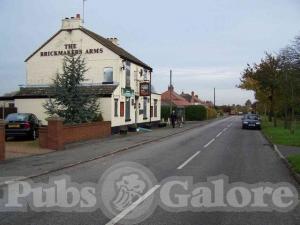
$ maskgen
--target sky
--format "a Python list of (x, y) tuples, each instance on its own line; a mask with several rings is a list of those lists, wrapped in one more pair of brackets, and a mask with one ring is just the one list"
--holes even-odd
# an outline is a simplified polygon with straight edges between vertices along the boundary
[[(94, 0), (86, 0), (85, 5), (85, 27), (105, 37), (117, 37), (122, 47), (149, 65), (154, 69), (153, 76), (153, 82), (156, 92), (162, 92), (167, 89), (169, 82), (169, 70), (173, 70), (173, 84), (176, 91), (188, 93), (195, 91), (202, 100), (213, 100), (213, 89), (216, 88), (216, 104), (244, 104), (248, 98), (254, 102), (254, 94), (249, 91), (244, 91), (237, 88), (241, 73), (248, 63), (259, 62), (266, 51), (273, 53), (277, 52), (291, 42), (295, 36), (300, 34), (300, 0), (294, 0), (150, 0), (116, 0), (112, 1)], [(0, 50), (0, 95), (8, 92), (17, 90), (19, 84), (26, 84), (26, 69), (24, 60), (58, 30), (61, 26), (61, 19), (72, 16), (83, 11), (82, 0), (0, 0)]]

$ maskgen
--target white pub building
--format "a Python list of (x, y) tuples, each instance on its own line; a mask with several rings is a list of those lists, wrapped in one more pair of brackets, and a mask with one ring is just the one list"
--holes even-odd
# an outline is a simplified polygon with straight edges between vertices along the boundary
[(57, 73), (62, 71), (62, 65), (64, 56), (70, 54), (81, 54), (85, 58), (86, 64), (88, 70), (85, 75), (86, 80), (83, 85), (89, 90), (99, 96), (100, 108), (104, 121), (111, 121), (112, 131), (114, 133), (118, 132), (121, 127), (136, 124), (140, 125), (160, 123), (161, 95), (151, 92), (151, 84), (152, 68), (137, 58), (120, 47), (116, 38), (105, 38), (83, 27), (82, 21), (78, 13), (76, 17), (66, 18), (62, 20), (62, 28), (25, 60), (26, 64), (26, 85), (20, 87), (19, 92), (13, 96), (7, 97), (1, 97), (1, 101), (13, 101), (19, 113), (33, 113), (45, 124), (48, 116), (45, 112), (43, 105), (47, 99), (53, 97), (50, 86)]

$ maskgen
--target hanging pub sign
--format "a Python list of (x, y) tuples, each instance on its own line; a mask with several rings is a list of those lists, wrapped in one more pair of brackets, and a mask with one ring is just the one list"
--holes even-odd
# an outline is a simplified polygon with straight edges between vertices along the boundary
[(149, 83), (143, 82), (145, 83), (140, 83), (140, 96), (150, 96), (151, 92), (150, 94), (151, 91), (150, 90), (150, 83)]

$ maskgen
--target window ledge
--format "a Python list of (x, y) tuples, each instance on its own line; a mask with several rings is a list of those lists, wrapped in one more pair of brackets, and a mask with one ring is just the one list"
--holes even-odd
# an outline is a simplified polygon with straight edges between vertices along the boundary
[(102, 82), (102, 84), (114, 84), (114, 82)]

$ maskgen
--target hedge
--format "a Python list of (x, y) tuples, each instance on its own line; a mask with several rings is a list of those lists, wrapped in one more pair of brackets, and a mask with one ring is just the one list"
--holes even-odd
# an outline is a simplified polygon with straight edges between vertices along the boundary
[[(208, 119), (212, 119), (217, 117), (217, 113), (215, 109), (211, 108), (207, 108), (201, 105), (192, 105), (194, 106), (189, 106), (185, 108), (185, 120), (188, 121), (200, 121)], [(168, 106), (161, 106), (161, 119), (165, 119), (163, 120), (166, 121), (169, 119), (170, 115), (170, 107)], [(174, 108), (172, 109), (176, 110), (178, 109)]]
[(185, 119), (188, 121), (197, 121), (206, 120), (207, 118), (207, 109), (203, 106), (199, 105), (195, 105), (193, 106), (189, 106), (185, 108)]

